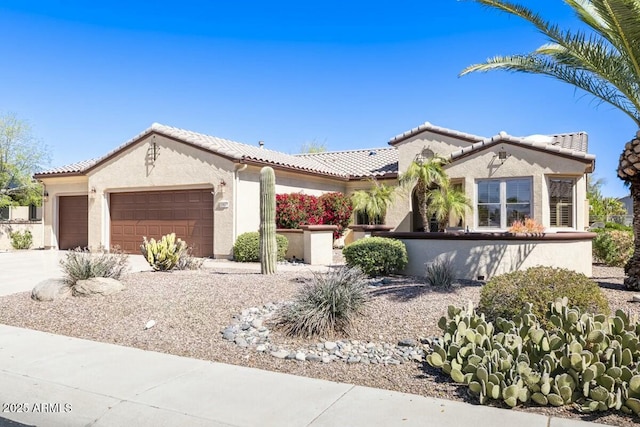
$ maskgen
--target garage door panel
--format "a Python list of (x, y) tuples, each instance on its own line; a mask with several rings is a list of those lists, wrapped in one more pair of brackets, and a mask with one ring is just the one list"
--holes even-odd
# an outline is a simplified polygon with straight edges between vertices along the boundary
[(113, 245), (119, 245), (128, 253), (138, 253), (143, 236), (157, 239), (166, 234), (174, 233), (194, 249), (195, 256), (213, 256), (213, 196), (210, 190), (178, 190), (173, 191), (138, 192), (132, 193), (117, 193), (111, 194), (111, 241)]
[(63, 250), (72, 249), (78, 247), (88, 247), (88, 197), (84, 195), (82, 196), (61, 196), (58, 200), (59, 204), (58, 209), (58, 247)]

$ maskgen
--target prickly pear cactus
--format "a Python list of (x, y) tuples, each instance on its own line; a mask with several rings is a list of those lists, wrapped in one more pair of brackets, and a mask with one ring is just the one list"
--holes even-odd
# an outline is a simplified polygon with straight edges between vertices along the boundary
[(186, 243), (180, 239), (176, 239), (175, 232), (164, 236), (157, 242), (153, 237), (149, 240), (143, 236), (143, 242), (140, 246), (141, 252), (152, 268), (156, 271), (169, 271), (176, 267), (182, 254), (186, 249)]
[(560, 406), (577, 403), (583, 412), (617, 410), (629, 414), (640, 415), (640, 374), (638, 364), (640, 357), (640, 324), (621, 310), (608, 317), (602, 314), (592, 315), (570, 307), (567, 298), (562, 298), (550, 303), (546, 316), (552, 325), (550, 329), (543, 329), (527, 303), (519, 315), (510, 320), (498, 318), (495, 323), (485, 321), (484, 316), (477, 314), (471, 305), (466, 310), (450, 306), (446, 317), (442, 317), (438, 324), (444, 333), (440, 343), (433, 346), (433, 352), (427, 356), (427, 362), (450, 376), (455, 382), (467, 385), (483, 404), (492, 399), (501, 400), (511, 407), (528, 402), (544, 405)]
[(276, 272), (277, 258), (276, 225), (275, 212), (276, 214), (275, 185), (275, 175), (274, 170), (270, 167), (265, 167), (261, 169), (260, 180), (260, 252), (261, 274), (272, 274)]

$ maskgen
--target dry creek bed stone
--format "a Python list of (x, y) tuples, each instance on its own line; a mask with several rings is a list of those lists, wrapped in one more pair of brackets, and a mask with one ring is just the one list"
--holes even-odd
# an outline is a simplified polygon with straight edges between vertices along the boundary
[(322, 341), (308, 347), (292, 349), (270, 342), (270, 331), (266, 325), (271, 320), (278, 309), (288, 303), (271, 303), (258, 307), (253, 307), (243, 310), (241, 314), (234, 316), (232, 324), (221, 331), (223, 339), (234, 343), (242, 348), (251, 348), (279, 359), (326, 363), (337, 362), (372, 364), (397, 365), (409, 362), (422, 362), (430, 350), (431, 345), (440, 339), (436, 337), (418, 340), (407, 338), (401, 340), (394, 344), (383, 342), (376, 343), (353, 340)]

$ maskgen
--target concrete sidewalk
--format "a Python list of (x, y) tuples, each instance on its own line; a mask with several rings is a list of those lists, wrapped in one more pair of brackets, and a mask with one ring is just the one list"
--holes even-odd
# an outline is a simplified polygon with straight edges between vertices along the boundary
[(425, 397), (216, 363), (44, 333), (0, 324), (0, 426), (137, 426), (351, 426), (355, 427), (390, 426), (477, 426), (565, 427), (596, 426), (590, 423)]

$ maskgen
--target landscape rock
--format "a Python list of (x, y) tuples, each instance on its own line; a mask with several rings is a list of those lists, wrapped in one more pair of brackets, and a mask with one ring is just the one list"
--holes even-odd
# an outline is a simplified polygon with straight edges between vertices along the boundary
[(271, 352), (271, 356), (272, 356), (279, 359), (285, 359), (289, 354), (290, 353), (286, 350), (277, 350), (279, 351), (275, 351)]
[(65, 298), (71, 295), (71, 288), (65, 283), (63, 279), (46, 279), (46, 280), (39, 282), (33, 289), (31, 293), (31, 298), (38, 301), (53, 301)]
[[(234, 315), (232, 324), (220, 331), (224, 340), (235, 342), (239, 347), (251, 348), (258, 352), (268, 353), (272, 356), (280, 359), (327, 363), (338, 362), (353, 364), (362, 364), (397, 365), (412, 362), (422, 362), (430, 350), (430, 346), (421, 338), (422, 343), (416, 339), (408, 338), (397, 341), (393, 344), (385, 341), (377, 342), (344, 339), (333, 341), (320, 341), (301, 348), (294, 349), (281, 347), (271, 342), (269, 329), (265, 326), (279, 308), (287, 304), (286, 302), (276, 304), (270, 303), (263, 306), (243, 310), (240, 314)], [(430, 342), (438, 341), (434, 337)]]
[(97, 277), (84, 280), (78, 280), (73, 288), (73, 296), (102, 296), (111, 295), (121, 291), (126, 287), (119, 281), (112, 278)]

